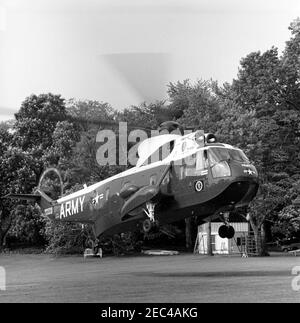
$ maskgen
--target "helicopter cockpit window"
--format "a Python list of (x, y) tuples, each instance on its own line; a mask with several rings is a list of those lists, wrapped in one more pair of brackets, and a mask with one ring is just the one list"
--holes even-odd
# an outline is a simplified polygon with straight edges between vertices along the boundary
[(249, 163), (249, 160), (242, 150), (234, 149), (228, 149), (229, 154), (231, 159), (236, 161), (241, 162)]
[(230, 156), (227, 149), (216, 147), (212, 147), (208, 149), (208, 156), (211, 169), (213, 177), (215, 178), (231, 176), (231, 171), (228, 162), (227, 162), (230, 158)]
[(228, 150), (223, 148), (216, 147), (213, 147), (209, 148), (209, 157), (210, 165), (212, 166), (222, 161), (225, 161), (230, 159), (230, 156)]

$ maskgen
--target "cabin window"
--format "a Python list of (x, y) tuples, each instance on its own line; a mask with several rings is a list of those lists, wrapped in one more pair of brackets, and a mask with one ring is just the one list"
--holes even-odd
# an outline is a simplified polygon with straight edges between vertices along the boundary
[(207, 150), (201, 150), (197, 152), (196, 165), (196, 171), (200, 171), (206, 169), (207, 167)]
[(180, 168), (180, 172), (179, 177), (180, 179), (184, 179), (185, 177), (185, 165), (181, 165)]
[(193, 155), (188, 156), (185, 158), (185, 162), (188, 167), (194, 167), (196, 162), (196, 154), (191, 154)]
[(155, 185), (157, 180), (157, 176), (156, 175), (152, 175), (150, 178), (150, 185)]
[(186, 176), (195, 176), (196, 160), (196, 153), (185, 158), (185, 162), (186, 166), (185, 173)]
[(105, 195), (106, 201), (109, 199), (110, 189), (108, 188), (107, 187)]

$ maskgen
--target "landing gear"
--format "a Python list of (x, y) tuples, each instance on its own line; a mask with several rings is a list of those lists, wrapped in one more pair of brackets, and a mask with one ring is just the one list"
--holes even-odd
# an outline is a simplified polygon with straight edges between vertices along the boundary
[(234, 229), (229, 223), (229, 212), (225, 212), (224, 214), (223, 212), (224, 225), (220, 226), (218, 233), (221, 238), (226, 238), (231, 239), (233, 238), (235, 234), (235, 230)]
[(155, 222), (154, 213), (155, 208), (155, 204), (151, 202), (147, 202), (146, 205), (146, 209), (144, 209), (145, 214), (147, 215), (151, 222)]
[(147, 202), (146, 205), (146, 209), (143, 209), (145, 213), (148, 217), (148, 219), (144, 220), (142, 226), (144, 233), (149, 233), (152, 231), (156, 231), (154, 230), (158, 228), (158, 222), (156, 221), (154, 216), (155, 204), (151, 202)]
[[(92, 244), (92, 251), (94, 256), (100, 255), (100, 257), (102, 257), (102, 249), (100, 247), (100, 242), (97, 238)], [(100, 254), (99, 253), (100, 251)]]
[(220, 227), (218, 231), (218, 233), (221, 238), (225, 238), (232, 239), (234, 237), (235, 231), (233, 227), (229, 225), (224, 225), (220, 226)]
[(89, 235), (86, 241), (86, 245), (89, 247), (85, 249), (84, 254), (84, 258), (86, 258), (88, 256), (98, 257), (102, 258), (102, 248), (100, 247), (100, 243), (99, 239), (95, 238), (94, 239)]
[(156, 226), (155, 222), (153, 222), (149, 219), (147, 219), (143, 221), (143, 225), (142, 225), (144, 233), (148, 233), (152, 231), (156, 228)]

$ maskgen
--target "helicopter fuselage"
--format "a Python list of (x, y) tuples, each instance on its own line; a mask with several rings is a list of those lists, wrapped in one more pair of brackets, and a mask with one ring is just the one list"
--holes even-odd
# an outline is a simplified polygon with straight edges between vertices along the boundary
[[(139, 162), (137, 166), (101, 182), (85, 188), (75, 193), (61, 198), (51, 207), (46, 209), (44, 213), (53, 217), (57, 220), (72, 222), (89, 223), (94, 225), (95, 233), (97, 237), (135, 230), (139, 227), (142, 221), (147, 219), (146, 204), (150, 202), (155, 206), (155, 219), (160, 224), (168, 224), (195, 215), (200, 222), (220, 212), (231, 211), (236, 208), (247, 206), (256, 194), (258, 187), (258, 176), (257, 171), (241, 150), (225, 144), (187, 145), (184, 137), (173, 141), (173, 149), (167, 158), (150, 163), (146, 163), (151, 156), (145, 155), (143, 160)], [(125, 189), (125, 194), (120, 194)]]

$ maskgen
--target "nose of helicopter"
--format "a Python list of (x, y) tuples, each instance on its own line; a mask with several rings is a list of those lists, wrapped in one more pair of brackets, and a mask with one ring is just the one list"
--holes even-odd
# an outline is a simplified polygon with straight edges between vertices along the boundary
[(232, 175), (234, 178), (234, 182), (233, 187), (237, 190), (235, 191), (240, 193), (240, 199), (235, 205), (236, 207), (247, 206), (256, 194), (259, 186), (258, 173), (254, 165), (246, 163), (244, 164), (237, 163), (233, 163), (231, 166)]
[(251, 181), (258, 182), (258, 173), (254, 165), (250, 164), (241, 164), (233, 163), (229, 166), (231, 166), (232, 174), (235, 177), (241, 178), (245, 180), (249, 180)]
[(241, 171), (243, 176), (247, 176), (255, 179), (258, 179), (258, 173), (254, 165), (248, 164), (242, 164), (241, 167)]

